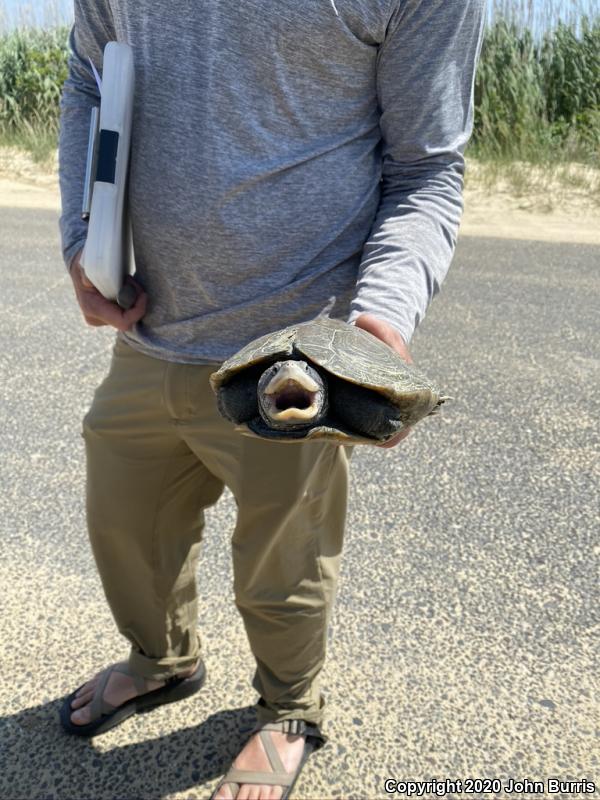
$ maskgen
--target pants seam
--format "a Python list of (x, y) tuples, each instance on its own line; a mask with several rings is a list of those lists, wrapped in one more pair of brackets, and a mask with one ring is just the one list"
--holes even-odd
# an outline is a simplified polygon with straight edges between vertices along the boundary
[[(322, 605), (323, 628), (321, 646), (321, 654), (324, 662), (326, 656), (328, 627), (327, 600), (323, 582), (324, 578), (320, 559), (321, 557), (321, 550), (318, 531), (320, 531), (322, 526), (322, 522), (317, 523), (316, 517), (312, 527), (312, 537), (313, 549), (319, 577), (319, 589)], [(338, 445), (329, 445), (334, 451), (331, 461), (324, 480), (325, 486), (329, 485), (330, 479), (334, 469), (338, 454)], [(315, 711), (318, 717), (322, 718), (322, 712), (321, 693), (319, 689), (319, 703)], [(327, 491), (320, 494), (321, 500), (328, 495)], [(316, 675), (313, 680), (317, 679), (319, 675)]]

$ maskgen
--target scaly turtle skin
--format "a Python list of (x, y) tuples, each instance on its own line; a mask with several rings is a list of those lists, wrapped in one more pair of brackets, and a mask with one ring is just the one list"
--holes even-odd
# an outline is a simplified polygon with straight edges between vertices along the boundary
[(400, 431), (432, 413), (447, 399), (427, 378), (405, 362), (393, 349), (370, 333), (345, 322), (322, 316), (308, 322), (291, 326), (256, 339), (228, 359), (210, 378), (220, 412), (244, 433), (281, 441), (293, 441), (324, 438), (340, 444), (383, 443)]

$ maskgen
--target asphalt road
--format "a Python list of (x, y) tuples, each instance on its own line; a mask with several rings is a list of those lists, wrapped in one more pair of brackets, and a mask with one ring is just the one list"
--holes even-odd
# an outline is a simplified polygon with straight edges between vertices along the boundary
[[(385, 778), (406, 779), (594, 780), (600, 791), (599, 748), (599, 477), (600, 364), (598, 326), (600, 248), (487, 239), (464, 239), (442, 290), (412, 342), (415, 361), (456, 399), (393, 451), (359, 446), (355, 451), (345, 557), (324, 676), (330, 743), (307, 763), (294, 797), (382, 798)], [(0, 671), (0, 795), (1, 799), (120, 800), (206, 797), (241, 744), (239, 726), (252, 719), (252, 662), (234, 604), (228, 539), (234, 523), (234, 505), (229, 494), (209, 513), (199, 583), (208, 674), (207, 687), (192, 700), (139, 716), (90, 743), (62, 735), (57, 716), (60, 699), (105, 665), (126, 656), (127, 649), (113, 626), (87, 542), (84, 513), (84, 457), (79, 424), (108, 365), (113, 336), (109, 329), (88, 329), (80, 317), (59, 253), (56, 212), (0, 209), (0, 371), (1, 413), (0, 573), (2, 592)], [(495, 795), (465, 786), (444, 797), (515, 797), (505, 788)]]

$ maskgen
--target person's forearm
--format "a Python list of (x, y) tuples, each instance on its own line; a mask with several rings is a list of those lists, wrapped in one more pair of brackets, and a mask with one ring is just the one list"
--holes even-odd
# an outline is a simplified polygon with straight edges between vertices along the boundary
[(379, 208), (363, 252), (349, 321), (354, 322), (360, 314), (369, 313), (393, 325), (407, 344), (445, 277), (454, 251), (462, 209), (463, 153), (472, 130), (474, 76), (481, 41), (485, 6), (483, 0), (412, 0), (398, 3), (378, 57), (377, 82), (382, 140), (382, 191)]
[(87, 224), (81, 218), (82, 203), (91, 108), (100, 104), (100, 94), (81, 75), (81, 68), (77, 65), (75, 57), (69, 58), (69, 72), (63, 88), (60, 106), (61, 110), (58, 157), (62, 212), (60, 223), (63, 257), (67, 266), (83, 245), (87, 234)]
[(355, 294), (348, 321), (353, 322), (363, 313), (373, 314), (392, 325), (408, 343), (447, 273), (453, 254), (462, 211), (462, 193), (464, 161), (460, 152), (451, 158), (438, 156), (405, 165), (393, 164), (384, 178), (380, 206), (368, 240), (365, 245)]

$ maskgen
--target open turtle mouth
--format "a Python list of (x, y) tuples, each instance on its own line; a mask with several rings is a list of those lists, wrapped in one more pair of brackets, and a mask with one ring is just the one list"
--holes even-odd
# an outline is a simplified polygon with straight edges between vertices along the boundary
[(312, 419), (318, 411), (316, 401), (316, 392), (311, 392), (305, 389), (293, 381), (289, 381), (282, 389), (272, 395), (272, 404), (270, 414), (272, 418), (280, 420), (291, 419)]
[(297, 364), (293, 362), (285, 362), (264, 389), (263, 404), (264, 410), (273, 421), (310, 421), (319, 414), (322, 404), (319, 397), (321, 387), (310, 375)]

